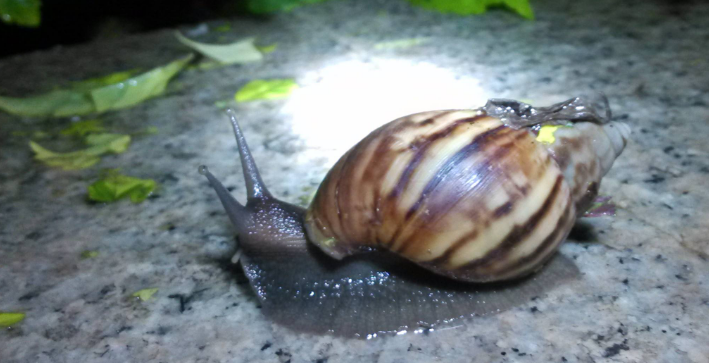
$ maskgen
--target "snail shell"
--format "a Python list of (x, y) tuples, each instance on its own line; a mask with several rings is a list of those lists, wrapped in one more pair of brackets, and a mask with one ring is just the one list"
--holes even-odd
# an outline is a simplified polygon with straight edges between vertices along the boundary
[(597, 193), (600, 180), (623, 149), (628, 130), (626, 126), (614, 123), (577, 122), (564, 126), (552, 125), (554, 141), (537, 141), (537, 130), (527, 127), (515, 128), (507, 125), (499, 118), (488, 116), (484, 110), (450, 110), (419, 113), (395, 120), (373, 132), (345, 154), (328, 173), (307, 212), (305, 225), (310, 239), (329, 255), (337, 259), (374, 248), (387, 249), (436, 273), (462, 281), (489, 282), (519, 277), (538, 269), (552, 254), (569, 233), (578, 215), (584, 212)]
[[(623, 148), (629, 130), (624, 125), (588, 120), (585, 116), (562, 128), (553, 110), (539, 113), (552, 119), (541, 126), (534, 120), (486, 116), (490, 110), (421, 112), (395, 121), (378, 129), (343, 156), (327, 176), (308, 210), (274, 199), (262, 181), (233, 111), (229, 111), (238, 146), (247, 192), (247, 204), (241, 205), (203, 165), (200, 169), (215, 190), (237, 232), (241, 266), (266, 316), (281, 324), (298, 331), (370, 338), (385, 334), (427, 331), (474, 316), (496, 313), (526, 302), (579, 276), (576, 266), (562, 255), (549, 259), (575, 220), (595, 196), (600, 180)], [(491, 281), (509, 279), (538, 269), (531, 277), (478, 285), (468, 281)], [(554, 127), (554, 141), (536, 139), (544, 134), (544, 127)], [(476, 252), (463, 254), (462, 264), (454, 257), (462, 247)], [(337, 260), (346, 254), (374, 250)], [(460, 247), (451, 247), (465, 235)], [(428, 242), (446, 243), (438, 248)], [(474, 267), (482, 257), (487, 262)]]

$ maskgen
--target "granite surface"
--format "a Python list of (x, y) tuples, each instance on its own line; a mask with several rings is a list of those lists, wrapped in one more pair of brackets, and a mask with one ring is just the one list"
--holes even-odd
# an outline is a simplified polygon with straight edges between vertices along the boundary
[[(137, 106), (101, 116), (109, 130), (131, 133), (154, 125), (158, 134), (137, 136), (126, 153), (106, 157), (94, 168), (68, 172), (35, 163), (22, 132), (44, 131), (53, 135), (72, 121), (0, 116), (0, 311), (25, 311), (26, 320), (0, 332), (1, 362), (663, 362), (709, 362), (709, 142), (709, 26), (709, 3), (658, 1), (533, 1), (538, 20), (531, 22), (497, 10), (476, 18), (445, 15), (410, 7), (403, 1), (339, 1), (321, 4), (263, 20), (233, 21), (230, 32), (204, 34), (200, 40), (231, 40), (255, 35), (261, 44), (279, 44), (261, 63), (182, 72), (168, 87), (166, 94)], [(241, 273), (228, 261), (234, 250), (233, 231), (214, 194), (196, 168), (205, 163), (243, 201), (244, 189), (229, 124), (215, 102), (232, 99), (236, 89), (252, 79), (294, 77), (303, 87), (287, 100), (239, 104), (236, 109), (270, 191), (287, 201), (302, 204), (340, 154), (376, 125), (416, 110), (476, 106), (489, 97), (512, 97), (543, 105), (587, 91), (605, 92), (616, 116), (633, 127), (632, 141), (602, 184), (601, 194), (611, 195), (619, 207), (616, 216), (583, 220), (560, 251), (576, 263), (582, 277), (512, 310), (426, 334), (410, 334), (366, 341), (294, 333), (265, 319)], [(187, 53), (168, 30), (0, 59), (0, 95), (24, 95), (119, 70), (158, 65)], [(121, 168), (126, 174), (158, 180), (161, 189), (144, 203), (95, 204), (86, 202), (86, 188), (104, 168)], [(419, 37), (419, 45), (404, 48), (379, 43)], [(159, 288), (151, 300), (139, 301), (131, 293), (146, 288)], [(72, 146), (55, 135), (41, 144), (58, 149)], [(82, 251), (98, 251), (97, 257), (81, 259)]]

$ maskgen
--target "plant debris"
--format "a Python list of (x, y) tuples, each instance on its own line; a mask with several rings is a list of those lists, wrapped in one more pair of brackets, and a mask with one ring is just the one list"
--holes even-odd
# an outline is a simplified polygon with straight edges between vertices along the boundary
[(41, 15), (40, 10), (41, 4), (41, 0), (0, 0), (0, 20), (7, 24), (14, 24), (27, 27), (39, 27), (41, 20)]
[(145, 200), (155, 190), (156, 182), (151, 179), (141, 179), (120, 174), (117, 170), (109, 170), (104, 177), (90, 185), (88, 188), (88, 199), (100, 202), (114, 202), (128, 196), (133, 203), (139, 203)]
[(413, 4), (428, 9), (438, 11), (442, 13), (452, 13), (460, 15), (468, 15), (485, 13), (489, 7), (497, 7), (501, 6), (511, 10), (523, 17), (530, 20), (534, 19), (533, 11), (528, 0), (407, 0)]
[(292, 79), (274, 79), (270, 80), (254, 80), (248, 83), (235, 93), (235, 100), (238, 102), (244, 102), (256, 100), (275, 99), (287, 98), (295, 90), (299, 88), (298, 84)]
[(30, 147), (35, 153), (35, 159), (49, 166), (62, 168), (64, 170), (75, 170), (87, 168), (94, 165), (100, 161), (100, 156), (106, 154), (111, 153), (116, 154), (124, 152), (130, 144), (131, 139), (130, 135), (107, 133), (100, 134), (90, 134), (85, 138), (85, 142), (89, 147), (85, 149), (66, 153), (60, 153), (51, 151), (41, 146), (37, 143), (33, 141), (29, 142)]
[(240, 64), (261, 61), (263, 57), (262, 53), (258, 50), (254, 44), (255, 38), (248, 38), (229, 44), (222, 45), (201, 43), (188, 39), (179, 32), (176, 32), (176, 37), (180, 42), (207, 57), (221, 64)]
[(14, 325), (20, 322), (25, 319), (26, 313), (8, 312), (0, 312), (0, 327), (9, 327)]
[(51, 91), (44, 94), (21, 98), (0, 96), (0, 109), (11, 114), (22, 116), (39, 117), (45, 116), (60, 117), (83, 115), (96, 112), (101, 113), (106, 111), (130, 107), (163, 93), (169, 81), (193, 59), (193, 53), (163, 66), (157, 67), (147, 72), (134, 76), (135, 70), (120, 72), (101, 77), (75, 82), (71, 88)]
[(147, 289), (143, 289), (139, 290), (132, 294), (132, 296), (137, 298), (142, 301), (149, 301), (158, 290), (158, 288), (145, 288)]

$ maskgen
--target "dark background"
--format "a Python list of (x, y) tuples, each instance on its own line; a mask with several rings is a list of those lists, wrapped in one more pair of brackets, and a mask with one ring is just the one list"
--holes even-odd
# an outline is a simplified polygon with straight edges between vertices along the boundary
[[(8, 56), (47, 48), (57, 45), (69, 45), (102, 38), (119, 37), (123, 35), (182, 25), (195, 24), (209, 20), (239, 17), (268, 17), (262, 14), (253, 14), (247, 10), (246, 0), (55, 0), (43, 0), (41, 10), (41, 25), (36, 28), (28, 28), (0, 22), (0, 58)], [(693, 3), (707, 0), (643, 0), (661, 4), (667, 16), (681, 16)], [(554, 3), (554, 0), (530, 0), (532, 7), (541, 2)], [(406, 0), (382, 0), (402, 2)]]
[(175, 26), (181, 24), (195, 24), (212, 19), (237, 16), (254, 16), (247, 12), (243, 1), (237, 0), (126, 0), (120, 1), (108, 0), (43, 0), (41, 10), (41, 24), (36, 29), (7, 24), (0, 22), (0, 57), (48, 48), (59, 44), (66, 45), (80, 43), (103, 37), (118, 37), (122, 35)]

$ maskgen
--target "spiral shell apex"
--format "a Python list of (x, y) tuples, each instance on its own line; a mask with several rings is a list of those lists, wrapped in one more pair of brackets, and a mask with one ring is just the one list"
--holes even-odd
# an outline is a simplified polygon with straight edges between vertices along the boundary
[[(386, 249), (439, 274), (463, 281), (484, 282), (512, 279), (535, 271), (551, 256), (568, 234), (582, 208), (594, 197), (602, 176), (620, 151), (613, 148), (618, 142), (606, 135), (607, 125), (584, 122), (570, 124), (555, 142), (540, 142), (531, 127), (509, 127), (499, 118), (489, 116), (482, 110), (450, 110), (419, 113), (395, 120), (374, 131), (342, 156), (325, 178), (306, 214), (305, 225), (310, 240), (328, 254), (337, 258), (373, 249)], [(596, 151), (596, 143), (611, 150)], [(606, 143), (596, 141), (600, 135), (606, 138)]]

